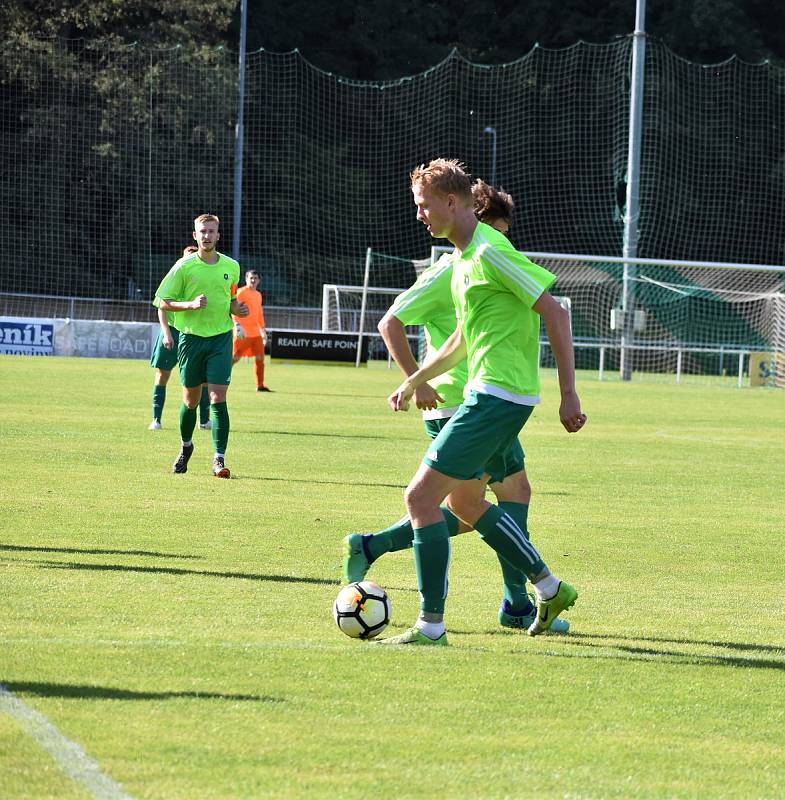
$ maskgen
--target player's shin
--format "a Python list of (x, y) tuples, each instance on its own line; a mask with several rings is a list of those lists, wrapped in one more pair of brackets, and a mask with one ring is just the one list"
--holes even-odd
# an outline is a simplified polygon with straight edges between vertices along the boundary
[(228, 408), (226, 401), (219, 403), (215, 403), (211, 405), (211, 418), (213, 423), (212, 430), (212, 439), (216, 453), (225, 454), (228, 443), (230, 424)]
[(430, 624), (441, 624), (440, 618), (443, 614), (447, 592), (450, 555), (450, 545), (447, 524), (442, 521), (420, 528), (414, 528), (414, 556), (421, 601), (421, 619)]
[[(501, 554), (497, 553), (503, 576), (503, 591), (506, 611), (516, 615), (530, 614), (534, 612), (534, 608), (525, 589), (526, 577), (523, 571), (509, 563)], [(499, 502), (499, 508), (509, 515), (522, 531), (527, 540), (529, 539), (527, 527), (528, 513), (528, 504), (505, 501)]]
[(179, 420), (180, 434), (183, 442), (189, 442), (192, 440), (193, 432), (195, 428), (197, 419), (197, 412), (196, 408), (191, 409), (184, 402), (180, 408)]
[(475, 528), (483, 539), (488, 544), (513, 567), (530, 577), (537, 576), (543, 572), (545, 566), (538, 552), (528, 539), (524, 532), (511, 516), (502, 511), (499, 507), (493, 505), (476, 521)]
[[(413, 546), (414, 532), (411, 522), (408, 517), (403, 517), (387, 528), (370, 535), (366, 541), (367, 548), (369, 553), (371, 562), (388, 552), (395, 552), (407, 549)], [(443, 505), (441, 509), (445, 519), (450, 537), (457, 535), (460, 531), (460, 520)]]
[(167, 386), (165, 385), (154, 385), (152, 399), (152, 419), (160, 422), (165, 403)]
[(208, 422), (210, 413), (210, 402), (209, 393), (207, 386), (203, 386), (199, 405), (199, 421), (201, 425), (205, 425)]

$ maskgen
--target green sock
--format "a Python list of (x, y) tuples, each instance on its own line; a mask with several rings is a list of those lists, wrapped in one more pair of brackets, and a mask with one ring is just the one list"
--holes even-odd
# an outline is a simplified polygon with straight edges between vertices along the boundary
[(160, 422), (161, 419), (166, 397), (166, 385), (154, 385), (152, 398), (152, 409), (153, 419)]
[[(383, 530), (371, 534), (366, 540), (367, 551), (373, 561), (385, 553), (403, 550), (412, 547), (414, 534), (412, 526), (408, 517), (403, 517), (391, 526)], [(441, 509), (445, 519), (450, 537), (458, 534), (460, 524), (458, 518), (443, 505)]]
[(199, 406), (199, 423), (203, 425), (210, 419), (210, 403), (209, 392), (207, 386), (203, 386)]
[(212, 438), (216, 453), (225, 454), (228, 442), (230, 426), (227, 402), (211, 404), (212, 432)]
[(413, 546), (418, 583), (421, 598), (420, 609), (424, 612), (443, 613), (447, 591), (447, 577), (450, 558), (450, 548), (449, 535), (446, 522), (442, 521), (420, 528), (414, 528)]
[(497, 506), (491, 505), (475, 524), (475, 528), (489, 545), (511, 565), (519, 570), (529, 577), (535, 576), (544, 570), (545, 566), (537, 550), (529, 541), (512, 517)]
[[(526, 592), (525, 586), (526, 582), (526, 575), (519, 569), (511, 564), (497, 552), (497, 556), (501, 566), (503, 578), (503, 587), (504, 597), (513, 611), (530, 612), (532, 608), (532, 604)], [(510, 516), (522, 531), (527, 540), (529, 539), (527, 526), (528, 510), (528, 504), (524, 504), (505, 501), (500, 501), (498, 507)]]
[(197, 415), (196, 408), (190, 410), (184, 402), (180, 408), (179, 421), (181, 438), (183, 442), (190, 442), (196, 425)]

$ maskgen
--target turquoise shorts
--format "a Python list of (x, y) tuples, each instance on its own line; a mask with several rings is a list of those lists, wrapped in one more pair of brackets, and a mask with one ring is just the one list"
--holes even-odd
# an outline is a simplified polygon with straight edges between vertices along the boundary
[(178, 352), (181, 384), (188, 389), (205, 383), (217, 385), (228, 385), (231, 379), (233, 338), (231, 329), (224, 333), (210, 337), (201, 337), (194, 334), (180, 333)]
[[(517, 436), (533, 411), (533, 406), (516, 404), (487, 394), (470, 391), (456, 413), (448, 421), (432, 420), (428, 423), (444, 423), (422, 461), (430, 467), (445, 475), (462, 480), (480, 479), (485, 473), (490, 476), (489, 482), (500, 482), (506, 477), (522, 470), (524, 466), (524, 453)], [(426, 424), (429, 436), (434, 427)]]
[(179, 331), (170, 325), (170, 329), (173, 340), (173, 347), (170, 349), (165, 348), (163, 342), (163, 331), (159, 328), (158, 335), (151, 354), (150, 365), (154, 368), (164, 371), (171, 371), (178, 364), (178, 359)]

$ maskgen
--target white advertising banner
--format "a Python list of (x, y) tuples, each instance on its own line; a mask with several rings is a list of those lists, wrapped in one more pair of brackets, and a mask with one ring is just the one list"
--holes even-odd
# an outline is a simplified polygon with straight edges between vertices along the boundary
[(146, 323), (61, 319), (50, 319), (7, 317), (0, 317), (0, 354), (73, 356), (79, 357), (126, 358), (149, 359), (158, 331), (158, 324)]
[(55, 321), (51, 319), (8, 317), (0, 317), (0, 354), (35, 355), (47, 356), (54, 354)]
[(156, 325), (149, 323), (115, 322), (84, 320), (56, 320), (55, 337), (55, 355), (84, 357), (129, 358), (149, 359)]

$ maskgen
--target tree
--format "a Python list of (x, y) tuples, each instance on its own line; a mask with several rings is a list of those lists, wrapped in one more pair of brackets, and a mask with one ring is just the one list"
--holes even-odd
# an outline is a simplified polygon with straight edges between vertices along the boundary
[[(149, 287), (152, 272), (161, 272), (149, 247), (138, 248), (127, 232), (136, 226), (152, 232), (169, 261), (180, 252), (187, 230), (174, 234), (205, 201), (228, 208), (231, 195), (231, 145), (236, 117), (236, 59), (221, 48), (237, 0), (162, 0), (155, 4), (133, 0), (120, 4), (107, 0), (82, 0), (61, 6), (38, 0), (9, 0), (0, 11), (5, 40), (0, 52), (0, 96), (6, 129), (0, 185), (3, 197), (13, 197), (9, 222), (17, 229), (30, 274), (13, 276), (17, 290), (35, 289), (42, 275), (49, 271), (75, 294), (121, 296), (135, 286)], [(176, 224), (167, 224), (174, 209), (181, 213)], [(67, 255), (61, 251), (65, 231)]]

